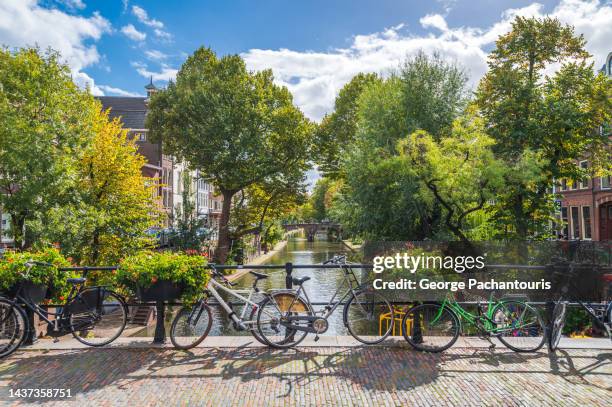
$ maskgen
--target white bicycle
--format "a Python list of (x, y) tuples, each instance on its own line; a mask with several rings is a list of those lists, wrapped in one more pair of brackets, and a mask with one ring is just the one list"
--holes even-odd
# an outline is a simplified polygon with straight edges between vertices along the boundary
[[(290, 290), (277, 290), (267, 293), (260, 290), (257, 286), (259, 281), (269, 277), (265, 274), (249, 271), (255, 278), (252, 287), (248, 290), (237, 290), (230, 288), (236, 285), (225, 278), (223, 274), (216, 269), (214, 264), (209, 264), (212, 273), (203, 296), (192, 306), (183, 307), (174, 318), (171, 328), (170, 337), (174, 347), (181, 349), (190, 349), (200, 344), (210, 332), (213, 320), (209, 300), (212, 296), (227, 313), (232, 322), (234, 329), (241, 331), (247, 331), (259, 342), (266, 345), (272, 345), (259, 334), (257, 327), (257, 313), (261, 305), (253, 300), (258, 293), (263, 297), (263, 301), (272, 301), (276, 303), (286, 303), (293, 300), (294, 292)], [(234, 311), (232, 304), (228, 304), (221, 296), (218, 291), (222, 291), (239, 300), (243, 307), (239, 315)], [(286, 333), (286, 340), (282, 342), (292, 347), (303, 340), (305, 335), (295, 335), (295, 331), (289, 329)]]

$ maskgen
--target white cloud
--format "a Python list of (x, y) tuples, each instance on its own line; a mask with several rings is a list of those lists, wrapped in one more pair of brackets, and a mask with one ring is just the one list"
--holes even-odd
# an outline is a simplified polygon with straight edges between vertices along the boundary
[(160, 21), (153, 19), (149, 18), (148, 13), (141, 7), (134, 5), (132, 7), (132, 11), (139, 21), (144, 24), (148, 26), (161, 29), (165, 25)]
[(154, 72), (149, 70), (147, 64), (140, 62), (131, 62), (131, 64), (136, 70), (138, 74), (146, 78), (150, 78), (152, 77), (154, 81), (167, 81), (175, 79), (178, 72), (178, 70), (171, 67), (165, 64), (161, 64), (161, 70), (158, 72)]
[(129, 38), (135, 41), (144, 41), (146, 38), (146, 34), (138, 31), (132, 24), (129, 24), (121, 28), (121, 32)]
[(99, 88), (100, 88), (107, 94), (115, 95), (120, 96), (134, 97), (141, 96), (143, 96), (139, 94), (134, 92), (131, 92), (118, 88), (105, 85), (100, 85)]
[[(537, 2), (525, 7), (505, 10), (498, 21), (486, 28), (465, 26), (449, 27), (445, 17), (439, 14), (429, 14), (420, 19), (420, 23), (428, 32), (423, 35), (416, 35), (406, 32), (402, 26), (391, 27), (381, 32), (365, 35), (355, 35), (349, 48), (335, 49), (329, 52), (297, 51), (286, 49), (271, 50), (261, 49), (252, 49), (242, 54), (250, 69), (258, 70), (272, 68), (278, 83), (287, 87), (293, 93), (296, 104), (311, 118), (318, 120), (326, 113), (332, 111), (334, 99), (341, 87), (359, 72), (373, 72), (385, 74), (396, 68), (403, 59), (421, 50), (429, 53), (438, 52), (446, 59), (458, 62), (466, 68), (471, 78), (471, 86), (475, 85), (486, 71), (487, 50), (491, 48), (498, 36), (510, 31), (512, 20), (517, 16), (544, 16), (543, 6)], [(597, 67), (601, 64), (609, 51), (612, 34), (612, 5), (596, 0), (561, 0), (549, 15), (574, 26), (577, 33), (584, 35), (587, 42), (587, 50), (593, 54)]]
[(132, 8), (132, 12), (142, 24), (144, 24), (152, 28), (154, 32), (157, 37), (163, 40), (171, 40), (171, 34), (163, 30), (164, 24), (160, 21), (149, 17), (147, 12), (144, 8), (134, 5)]
[(100, 39), (103, 34), (111, 31), (111, 24), (99, 14), (95, 13), (90, 17), (71, 15), (56, 9), (49, 9), (39, 6), (37, 0), (1, 0), (0, 5), (0, 43), (12, 47), (38, 46), (44, 49), (50, 47), (60, 52), (65, 61), (71, 69), (75, 81), (82, 86), (88, 84), (93, 92), (102, 92), (95, 85), (92, 78), (82, 72), (83, 69), (99, 62), (100, 58), (95, 42)]
[(147, 50), (146, 49), (145, 54), (149, 59), (156, 60), (163, 60), (167, 58), (167, 55), (164, 53), (158, 50)]
[(169, 41), (172, 37), (173, 36), (169, 33), (163, 30), (156, 28), (154, 30), (155, 35), (160, 39)]
[(85, 3), (81, 0), (59, 0), (60, 2), (61, 3), (65, 5), (69, 8), (74, 10), (75, 9), (81, 10), (85, 8), (86, 7)]

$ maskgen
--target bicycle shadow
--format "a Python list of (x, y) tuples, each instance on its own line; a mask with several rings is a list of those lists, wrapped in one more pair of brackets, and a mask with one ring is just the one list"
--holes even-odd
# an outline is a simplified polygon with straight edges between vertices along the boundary
[[(303, 387), (332, 378), (346, 385), (372, 391), (409, 391), (436, 381), (441, 377), (453, 377), (472, 372), (483, 373), (525, 374), (552, 373), (569, 381), (578, 380), (580, 384), (602, 387), (596, 380), (589, 380), (586, 376), (610, 363), (611, 353), (599, 354), (594, 362), (580, 360), (582, 356), (566, 352), (561, 356), (545, 353), (521, 354), (512, 352), (481, 350), (472, 351), (456, 348), (443, 353), (435, 354), (414, 351), (407, 348), (387, 347), (311, 348), (305, 347), (287, 350), (272, 350), (268, 348), (243, 346), (235, 348), (198, 348), (188, 351), (180, 351), (169, 348), (135, 348), (115, 347), (95, 349), (90, 348), (76, 351), (49, 351), (43, 352), (21, 351), (0, 362), (0, 400), (8, 400), (8, 388), (70, 388), (73, 396), (83, 395), (112, 386), (127, 391), (144, 391), (143, 383), (155, 383), (155, 379), (167, 380), (192, 380), (201, 385), (225, 381), (238, 381), (245, 384), (262, 380), (277, 382), (285, 387), (276, 397), (282, 400), (295, 394)], [(22, 401), (40, 402), (35, 399)]]

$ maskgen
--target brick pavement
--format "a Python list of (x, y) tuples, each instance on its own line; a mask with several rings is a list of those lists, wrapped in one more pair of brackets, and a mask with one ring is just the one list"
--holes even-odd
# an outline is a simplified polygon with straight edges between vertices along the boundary
[[(188, 353), (167, 349), (125, 349), (119, 348), (39, 351), (21, 351), (0, 362), (0, 405), (46, 405), (145, 406), (204, 405), (208, 406), (311, 405), (366, 405), (385, 406), (464, 405), (535, 406), (539, 405), (574, 406), (608, 405), (612, 395), (612, 350), (568, 349), (555, 355), (544, 352), (533, 354), (518, 354), (500, 348), (493, 352), (482, 349), (453, 348), (442, 354), (428, 354), (397, 347), (306, 347), (296, 350), (280, 351), (246, 347), (240, 348), (198, 348)], [(19, 404), (8, 398), (8, 388), (70, 388), (73, 397), (69, 400), (21, 400)]]

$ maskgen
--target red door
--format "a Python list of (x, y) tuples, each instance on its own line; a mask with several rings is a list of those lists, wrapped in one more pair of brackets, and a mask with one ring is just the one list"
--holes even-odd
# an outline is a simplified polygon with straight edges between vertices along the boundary
[(608, 204), (604, 206), (600, 206), (600, 240), (612, 240), (612, 204)]

